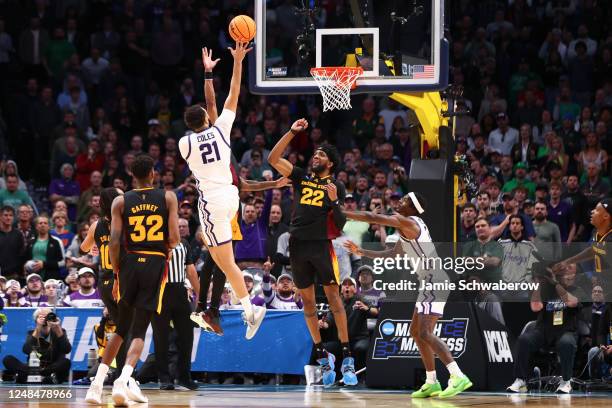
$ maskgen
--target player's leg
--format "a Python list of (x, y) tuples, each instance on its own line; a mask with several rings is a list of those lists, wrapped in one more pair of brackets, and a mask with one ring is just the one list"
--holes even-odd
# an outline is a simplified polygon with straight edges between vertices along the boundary
[(441, 314), (434, 314), (433, 305), (430, 309), (432, 314), (420, 314), (419, 319), (419, 336), (440, 359), (447, 368), (450, 374), (449, 382), (446, 389), (439, 393), (439, 398), (446, 398), (454, 396), (463, 391), (469, 388), (473, 385), (469, 378), (462, 372), (457, 364), (454, 360), (445, 342), (434, 334), (435, 326)]
[(215, 263), (212, 256), (208, 256), (205, 260), (200, 273), (200, 292), (197, 307), (195, 313), (198, 313), (202, 311), (206, 310), (207, 302), (208, 289), (210, 285), (212, 279)]
[[(220, 325), (219, 318), (219, 305), (221, 296), (225, 282), (225, 276), (216, 264), (212, 256), (208, 256), (205, 261), (200, 274), (200, 293), (197, 307), (195, 312), (191, 313), (190, 317), (192, 321), (199, 325), (204, 330), (213, 332), (219, 335), (223, 335), (223, 331)], [(207, 294), (212, 280), (213, 286), (210, 308), (207, 308)], [(221, 289), (216, 288), (220, 279), (218, 275), (221, 275), (222, 278)], [(220, 292), (216, 298), (217, 292)]]
[(418, 313), (417, 307), (415, 306), (410, 327), (410, 334), (417, 346), (426, 371), (426, 381), (420, 389), (412, 393), (412, 398), (424, 398), (438, 395), (441, 391), (441, 386), (436, 377), (435, 364), (435, 355), (433, 351), (425, 341), (420, 337), (421, 329), (420, 315)]

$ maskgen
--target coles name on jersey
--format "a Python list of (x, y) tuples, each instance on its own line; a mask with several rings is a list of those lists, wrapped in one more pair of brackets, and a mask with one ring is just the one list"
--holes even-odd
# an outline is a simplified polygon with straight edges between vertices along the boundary
[(198, 187), (202, 193), (214, 190), (219, 190), (224, 187), (232, 185), (232, 173), (230, 168), (231, 160), (230, 133), (235, 117), (235, 113), (225, 108), (213, 126), (201, 132), (188, 134), (179, 140), (179, 149), (182, 155), (196, 179)]

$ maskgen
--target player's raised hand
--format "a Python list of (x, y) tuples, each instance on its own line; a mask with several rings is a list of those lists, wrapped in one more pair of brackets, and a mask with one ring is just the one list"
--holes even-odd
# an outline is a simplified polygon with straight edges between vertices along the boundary
[(205, 70), (205, 71), (212, 72), (212, 71), (216, 65), (220, 60), (220, 58), (218, 58), (214, 60), (212, 58), (212, 49), (209, 50), (207, 47), (203, 47), (202, 50), (202, 60)]
[(248, 47), (248, 43), (244, 42), (237, 42), (236, 45), (235, 49), (228, 47), (235, 61), (241, 62), (244, 58), (248, 52), (252, 51), (252, 47), (250, 48), (246, 48)]
[(347, 241), (343, 243), (344, 248), (351, 253), (356, 255), (361, 256), (363, 255), (362, 250), (359, 246), (352, 241), (351, 240), (347, 240)]
[(334, 183), (330, 183), (326, 185), (325, 184), (325, 188), (331, 201), (334, 202), (338, 199), (337, 192), (337, 188), (335, 184)]
[(297, 120), (292, 124), (291, 129), (292, 133), (297, 133), (302, 131), (308, 128), (308, 122), (306, 119), (302, 118)]
[(268, 256), (267, 260), (263, 265), (263, 269), (264, 275), (269, 275), (272, 268), (274, 267), (274, 263), (272, 262), (271, 261), (270, 257)]

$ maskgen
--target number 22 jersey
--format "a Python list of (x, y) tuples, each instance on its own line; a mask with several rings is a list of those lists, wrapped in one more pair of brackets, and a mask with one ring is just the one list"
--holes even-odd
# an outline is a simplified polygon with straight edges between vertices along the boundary
[(293, 184), (294, 190), (294, 201), (290, 229), (291, 238), (297, 240), (331, 240), (341, 235), (342, 226), (336, 226), (333, 217), (333, 205), (324, 186), (332, 183), (336, 184), (339, 203), (344, 203), (346, 191), (343, 183), (333, 180), (331, 176), (320, 178), (313, 174), (307, 174), (304, 169), (294, 166), (292, 172), (289, 177)]

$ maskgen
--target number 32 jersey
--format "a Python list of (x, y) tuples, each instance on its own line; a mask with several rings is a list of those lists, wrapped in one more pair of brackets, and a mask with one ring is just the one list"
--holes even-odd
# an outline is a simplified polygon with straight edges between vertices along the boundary
[(125, 248), (127, 252), (152, 252), (159, 253), (166, 255), (168, 251), (167, 245), (168, 235), (168, 210), (165, 196), (166, 190), (150, 188), (136, 189), (124, 193), (123, 225)]
[(228, 186), (232, 185), (232, 173), (230, 168), (231, 160), (230, 133), (235, 117), (235, 113), (225, 108), (212, 127), (198, 133), (192, 133), (181, 138), (179, 142), (179, 149), (196, 179), (200, 192), (205, 193), (222, 190)]
[(302, 240), (331, 240), (341, 235), (341, 230), (335, 224), (333, 217), (333, 206), (324, 185), (334, 183), (337, 188), (337, 194), (340, 204), (344, 203), (346, 192), (344, 184), (331, 178), (331, 176), (320, 178), (313, 174), (309, 175), (304, 169), (294, 166), (292, 172), (289, 177), (293, 184), (294, 190), (294, 205), (290, 228), (291, 239)]

